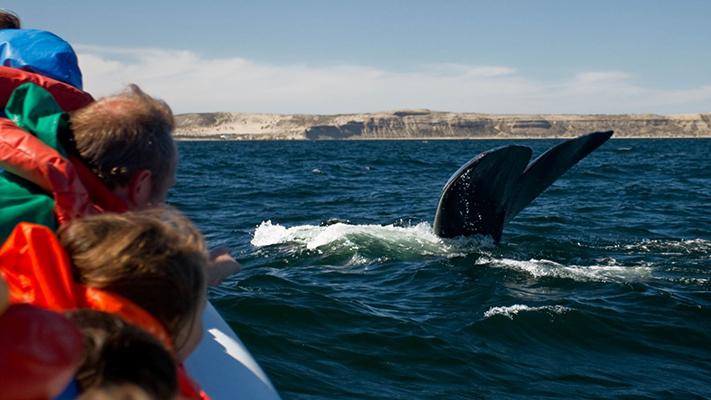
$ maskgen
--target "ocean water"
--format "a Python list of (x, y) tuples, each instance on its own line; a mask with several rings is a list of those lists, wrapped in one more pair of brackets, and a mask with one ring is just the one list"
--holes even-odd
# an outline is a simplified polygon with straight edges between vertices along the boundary
[[(212, 302), (244, 342), (285, 399), (711, 399), (711, 140), (640, 140), (612, 139), (569, 171), (509, 224), (499, 245), (486, 238), (445, 240), (432, 235), (432, 222), (442, 186), (460, 166), (479, 153), (514, 141), (180, 142), (179, 182), (169, 194), (169, 202), (189, 215), (203, 231), (211, 246), (229, 245), (245, 270), (209, 292)], [(535, 156), (560, 141), (555, 140), (515, 141), (532, 147)]]

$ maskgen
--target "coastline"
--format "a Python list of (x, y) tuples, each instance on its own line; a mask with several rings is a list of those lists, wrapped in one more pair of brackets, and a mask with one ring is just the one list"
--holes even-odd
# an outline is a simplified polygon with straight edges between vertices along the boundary
[(711, 138), (711, 113), (664, 116), (649, 114), (597, 115), (550, 114), (515, 115), (440, 112), (427, 110), (399, 110), (393, 111), (359, 114), (325, 115), (232, 113), (177, 114), (174, 137), (178, 140), (400, 140), (498, 140), (565, 139), (577, 137), (590, 132), (614, 130), (616, 139), (628, 138), (642, 139)]

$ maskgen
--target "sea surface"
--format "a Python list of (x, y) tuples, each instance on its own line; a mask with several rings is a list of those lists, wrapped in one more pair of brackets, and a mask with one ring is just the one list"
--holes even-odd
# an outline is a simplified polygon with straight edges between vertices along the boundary
[(210, 292), (210, 298), (272, 380), (284, 399), (710, 399), (711, 387), (711, 140), (611, 140), (575, 166), (507, 225), (500, 245), (486, 238), (440, 239), (431, 230), (442, 186), (461, 165), (484, 150), (514, 143), (531, 146), (536, 156), (560, 140), (366, 141), (265, 141), (180, 142), (178, 183), (169, 194), (169, 203), (184, 211), (203, 231), (211, 247), (230, 246), (244, 270)]

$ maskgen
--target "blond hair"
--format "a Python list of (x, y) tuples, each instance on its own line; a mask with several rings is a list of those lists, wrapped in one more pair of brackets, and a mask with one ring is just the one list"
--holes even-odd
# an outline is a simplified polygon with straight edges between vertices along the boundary
[(169, 106), (161, 100), (155, 99), (143, 92), (138, 86), (131, 84), (120, 94), (103, 98), (71, 114), (70, 120), (76, 152), (89, 169), (111, 190), (119, 186), (126, 186), (135, 173), (143, 169), (151, 171), (154, 190), (162, 187), (174, 169), (177, 162), (177, 150), (172, 135), (175, 123), (173, 114)]

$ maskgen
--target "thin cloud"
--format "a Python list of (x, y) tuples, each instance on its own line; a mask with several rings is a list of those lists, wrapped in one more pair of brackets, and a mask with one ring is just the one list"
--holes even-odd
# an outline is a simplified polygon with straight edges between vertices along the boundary
[(393, 71), (358, 65), (314, 66), (303, 64), (279, 65), (253, 61), (242, 58), (202, 58), (193, 52), (143, 48), (134, 49), (76, 45), (84, 77), (84, 87), (97, 97), (120, 91), (127, 83), (136, 83), (147, 92), (168, 102), (176, 113), (225, 111), (273, 113), (333, 114), (368, 112), (409, 108), (425, 108), (434, 110), (460, 112), (549, 114), (560, 113), (593, 114), (647, 113), (668, 114), (711, 112), (711, 82), (704, 82), (697, 88), (678, 90), (658, 90), (633, 83), (638, 78), (624, 71), (582, 71), (550, 82), (527, 77), (523, 70), (506, 66), (450, 64), (423, 65), (406, 72)]
[(459, 64), (445, 63), (441, 64), (428, 65), (424, 67), (430, 72), (440, 74), (444, 76), (453, 75), (462, 77), (475, 78), (488, 78), (512, 75), (516, 72), (516, 69), (512, 68), (497, 66), (474, 66)]
[(597, 71), (595, 72), (583, 72), (576, 75), (575, 79), (580, 82), (588, 82), (592, 83), (601, 82), (609, 82), (622, 81), (631, 77), (630, 75), (622, 72)]

